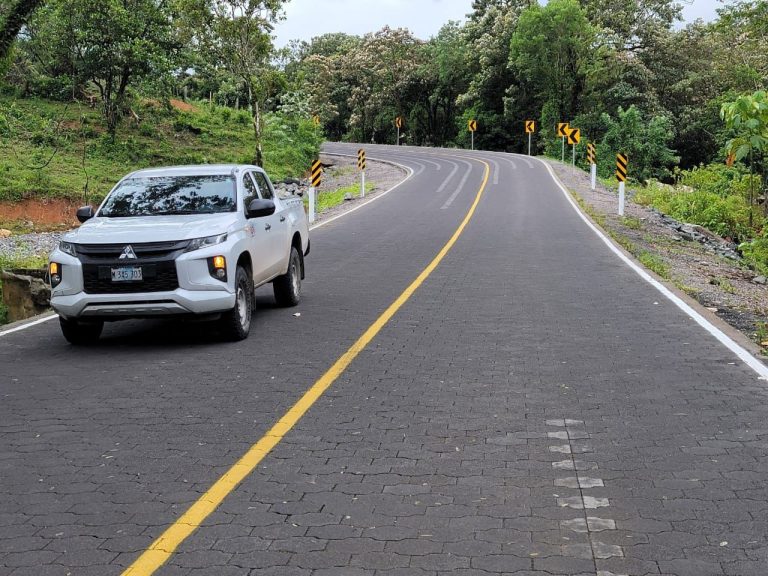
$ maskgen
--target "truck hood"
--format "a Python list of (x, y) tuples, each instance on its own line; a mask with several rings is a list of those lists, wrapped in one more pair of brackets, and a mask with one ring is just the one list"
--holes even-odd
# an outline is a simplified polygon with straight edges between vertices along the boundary
[(237, 213), (216, 214), (114, 218), (96, 217), (86, 222), (79, 228), (65, 235), (64, 241), (85, 244), (132, 243), (177, 241), (210, 236), (233, 231), (238, 221)]

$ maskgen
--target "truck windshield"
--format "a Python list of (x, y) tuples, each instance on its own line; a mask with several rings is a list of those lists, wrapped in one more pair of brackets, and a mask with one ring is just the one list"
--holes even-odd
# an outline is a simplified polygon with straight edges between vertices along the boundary
[(179, 176), (143, 177), (127, 179), (112, 192), (98, 214), (103, 217), (121, 217), (200, 214), (231, 212), (236, 210), (235, 179), (229, 175), (185, 175)]

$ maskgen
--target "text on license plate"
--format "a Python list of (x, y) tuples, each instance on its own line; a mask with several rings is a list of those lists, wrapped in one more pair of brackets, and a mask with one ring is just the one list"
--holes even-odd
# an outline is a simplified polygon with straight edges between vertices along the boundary
[(142, 269), (141, 267), (123, 267), (119, 268), (111, 268), (111, 278), (113, 282), (138, 281), (143, 280)]

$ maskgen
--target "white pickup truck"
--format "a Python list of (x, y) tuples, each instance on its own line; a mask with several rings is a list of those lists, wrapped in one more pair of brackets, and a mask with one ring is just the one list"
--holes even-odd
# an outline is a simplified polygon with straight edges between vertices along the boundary
[(104, 322), (131, 318), (184, 317), (218, 320), (220, 329), (229, 340), (240, 340), (248, 337), (254, 305), (254, 289), (271, 281), (278, 304), (291, 307), (299, 302), (304, 274), (304, 259), (310, 248), (307, 217), (300, 197), (278, 198), (265, 171), (253, 165), (207, 165), (151, 169), (134, 172), (119, 181), (95, 212), (91, 207), (80, 208), (76, 213), (83, 226), (65, 235), (50, 258), (49, 271), (52, 290), (51, 305), (59, 315), (63, 335), (72, 344), (86, 344), (99, 339)]

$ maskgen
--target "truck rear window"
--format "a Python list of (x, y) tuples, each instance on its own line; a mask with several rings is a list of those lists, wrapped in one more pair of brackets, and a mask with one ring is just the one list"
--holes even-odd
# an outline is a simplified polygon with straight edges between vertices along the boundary
[(125, 217), (202, 214), (229, 212), (236, 211), (236, 187), (234, 178), (229, 175), (193, 175), (188, 176), (175, 176), (132, 178), (124, 181), (110, 194), (98, 215), (102, 217)]

